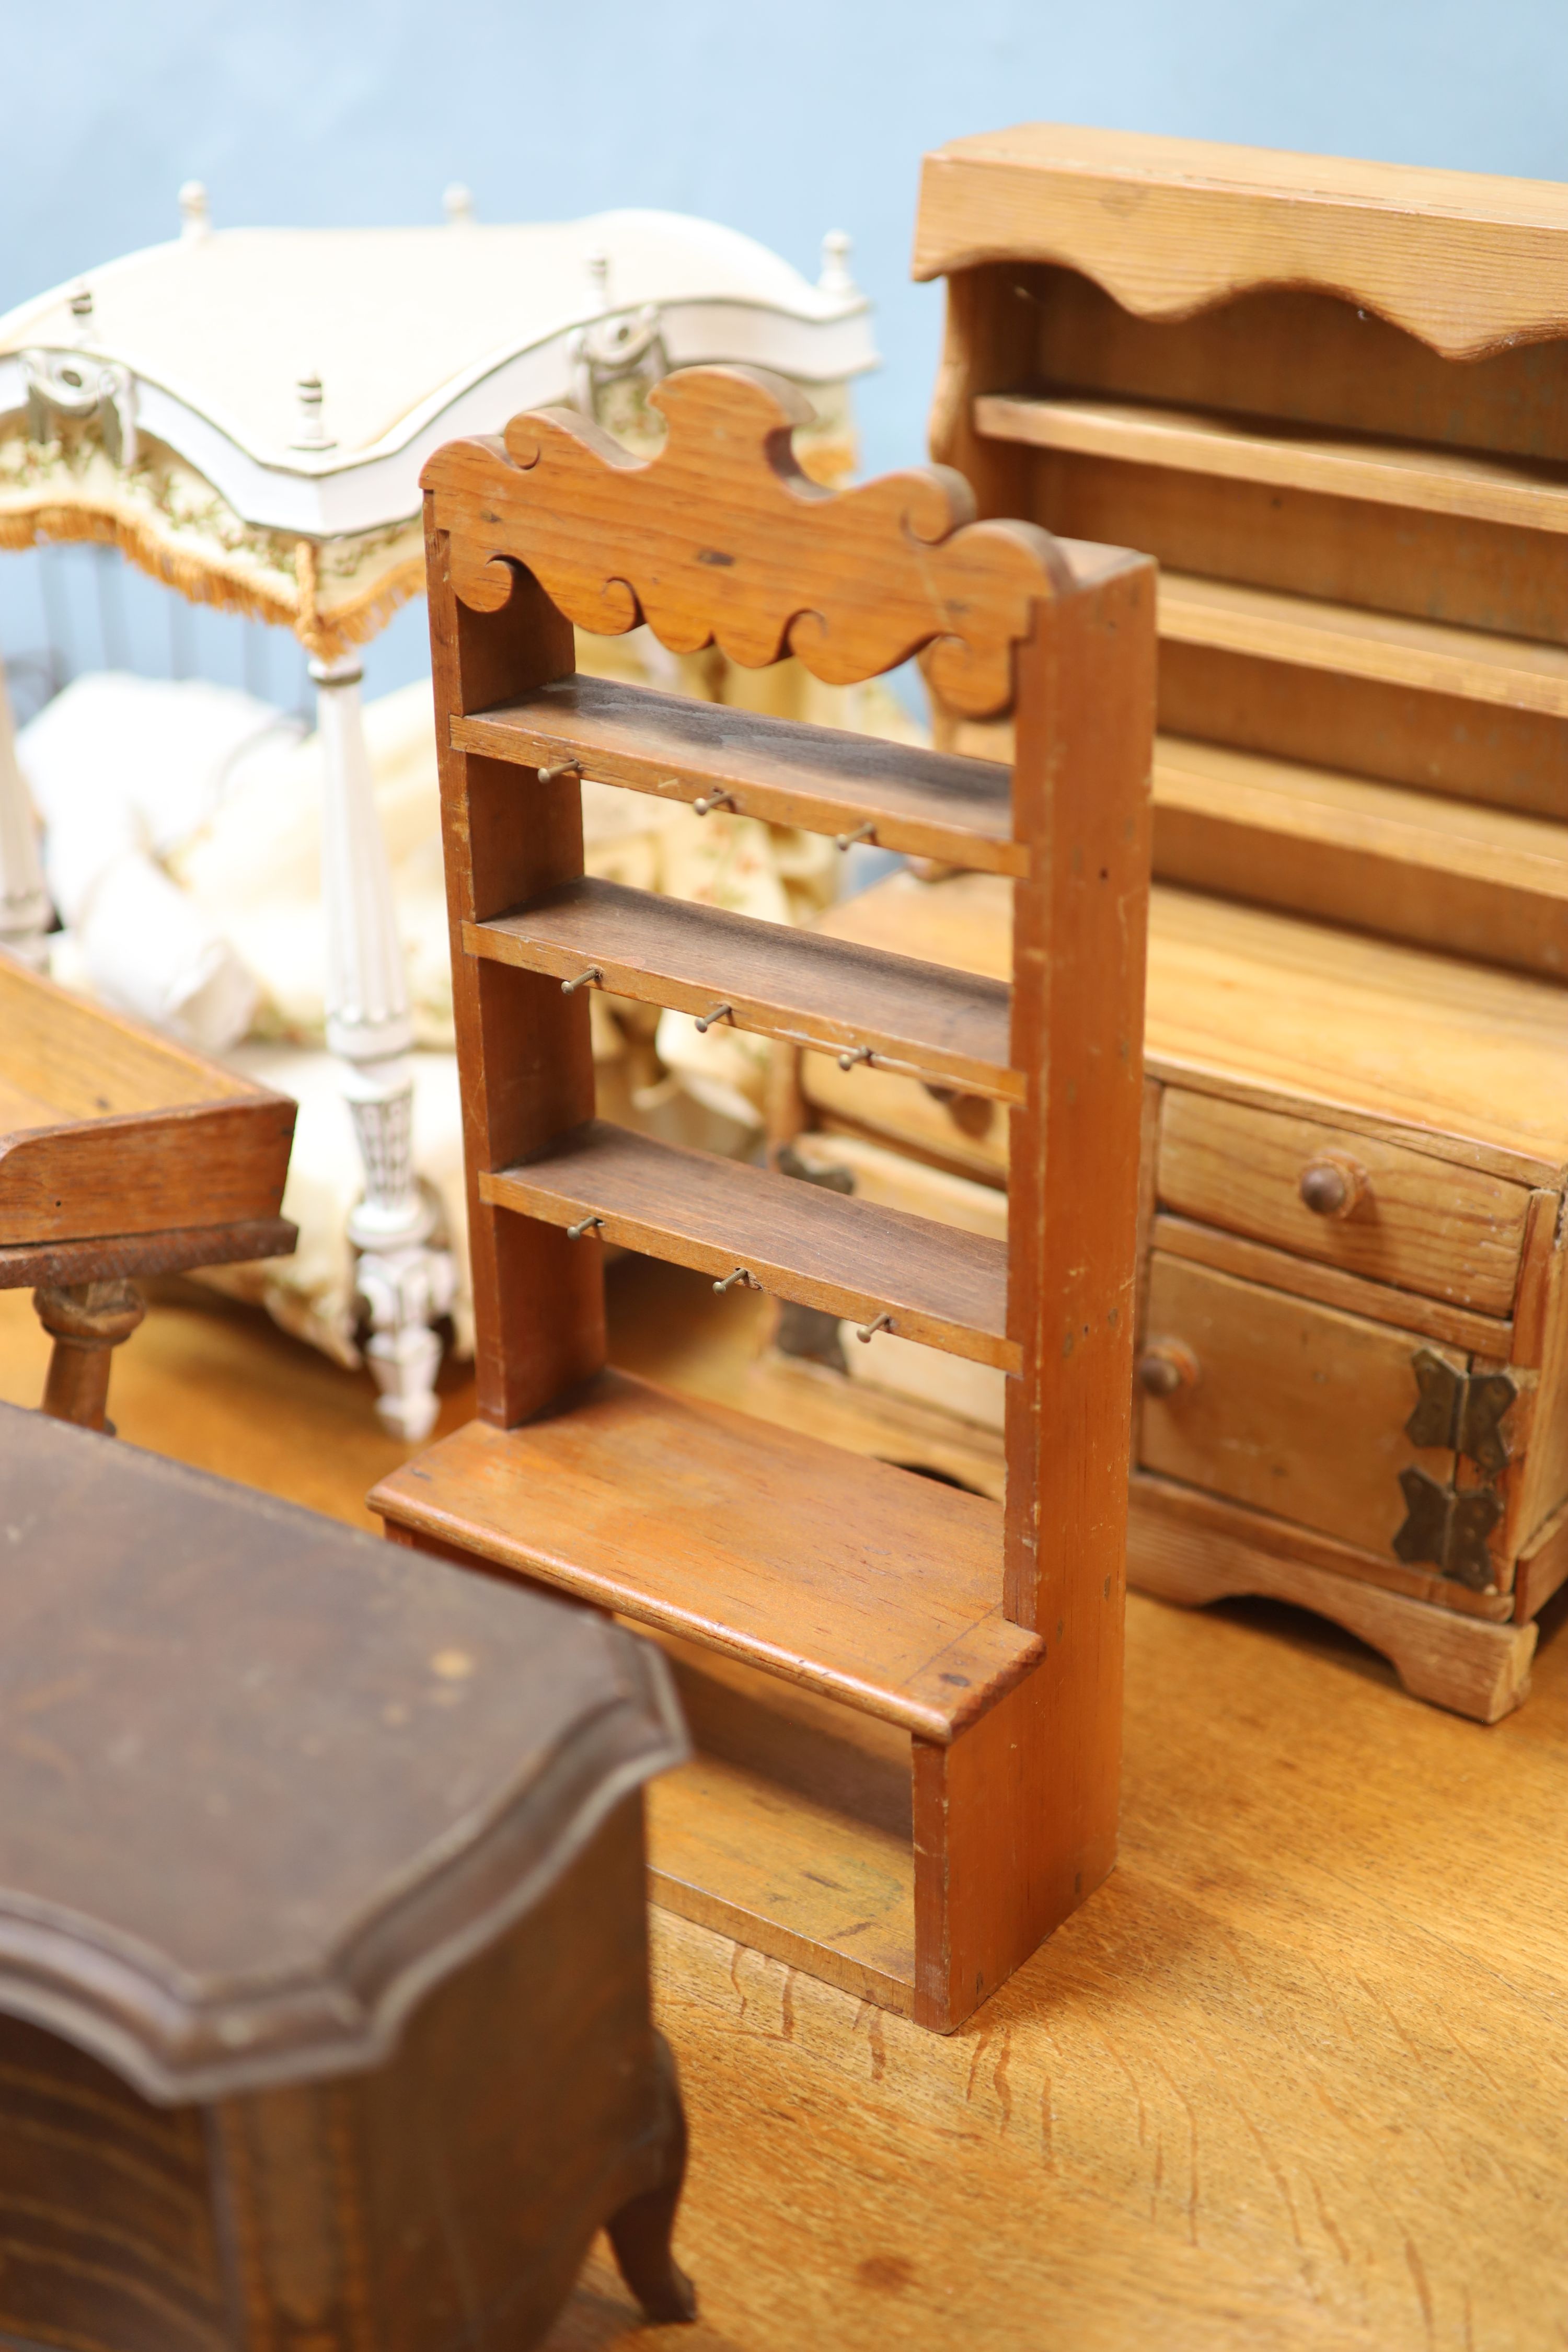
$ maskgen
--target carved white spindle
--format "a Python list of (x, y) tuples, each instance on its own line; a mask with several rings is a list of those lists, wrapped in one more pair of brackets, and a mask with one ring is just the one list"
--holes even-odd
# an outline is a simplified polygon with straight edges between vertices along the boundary
[(13, 725), (4, 671), (0, 664), (0, 948), (40, 970), (47, 961), (46, 935), (51, 917), (50, 902), (45, 884), (35, 816), (16, 754)]
[(361, 667), (356, 656), (310, 665), (318, 690), (318, 726), (323, 761), (322, 877), (327, 947), (327, 1043), (346, 1064), (345, 1091), (365, 1171), (365, 1195), (349, 1218), (348, 1237), (360, 1254), (356, 1282), (372, 1320), (366, 1353), (379, 1390), (377, 1412), (386, 1427), (413, 1444), (428, 1436), (437, 1414), (435, 1387), (441, 1346), (430, 1325), (451, 1307), (456, 1276), (449, 1253), (429, 1247), (434, 1218), (416, 1175), (413, 1150), (412, 1020), (385, 845), (378, 819), (360, 697)]

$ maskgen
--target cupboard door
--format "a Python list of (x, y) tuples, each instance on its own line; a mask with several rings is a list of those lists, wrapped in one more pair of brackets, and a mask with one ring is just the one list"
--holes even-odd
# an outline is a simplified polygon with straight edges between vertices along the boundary
[(1446, 1486), (1455, 1475), (1453, 1451), (1415, 1448), (1404, 1430), (1419, 1394), (1411, 1358), (1426, 1348), (1463, 1370), (1468, 1359), (1402, 1330), (1279, 1292), (1157, 1252), (1151, 1262), (1145, 1349), (1163, 1346), (1191, 1374), (1167, 1395), (1142, 1395), (1139, 1461), (1144, 1468), (1321, 1531), (1368, 1551), (1388, 1553), (1407, 1512), (1399, 1473), (1413, 1465)]

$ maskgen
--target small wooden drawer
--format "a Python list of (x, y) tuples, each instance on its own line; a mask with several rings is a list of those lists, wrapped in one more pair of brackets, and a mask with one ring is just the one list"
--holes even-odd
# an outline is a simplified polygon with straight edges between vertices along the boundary
[(1162, 1106), (1157, 1185), (1160, 1204), (1188, 1217), (1243, 1234), (1387, 1284), (1505, 1318), (1512, 1311), (1530, 1195), (1526, 1187), (1404, 1147), (1311, 1119), (1268, 1112), (1186, 1090), (1168, 1088)]
[(1413, 1446), (1405, 1426), (1419, 1395), (1412, 1359), (1424, 1347), (1461, 1369), (1468, 1359), (1389, 1326), (1272, 1290), (1156, 1251), (1151, 1263), (1145, 1347), (1168, 1349), (1186, 1375), (1168, 1395), (1143, 1395), (1139, 1466), (1333, 1537), (1363, 1550), (1389, 1553), (1408, 1509), (1399, 1474), (1414, 1466), (1445, 1486), (1455, 1476), (1454, 1453)]

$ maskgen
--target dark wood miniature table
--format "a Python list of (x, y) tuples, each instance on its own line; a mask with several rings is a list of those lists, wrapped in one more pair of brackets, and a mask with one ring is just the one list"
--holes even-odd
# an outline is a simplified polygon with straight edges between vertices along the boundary
[(289, 1254), (297, 1230), (279, 1214), (295, 1122), (295, 1103), (146, 1028), (82, 1001), (0, 953), (0, 1289), (33, 1286), (38, 1317), (55, 1342), (42, 1407), (47, 1414), (91, 1428), (104, 1428), (111, 1350), (141, 1323), (143, 1308), (135, 1276)]
[(679, 2091), (648, 2004), (641, 1783), (687, 1753), (662, 1657), (604, 1619), (387, 1544), (38, 1414), (0, 1405), (0, 2343), (124, 2352), (403, 2352), (535, 2344), (566, 2299), (595, 2231), (605, 2223), (626, 2280), (655, 2319), (690, 2317), (693, 2301), (668, 2244), (685, 2154)]

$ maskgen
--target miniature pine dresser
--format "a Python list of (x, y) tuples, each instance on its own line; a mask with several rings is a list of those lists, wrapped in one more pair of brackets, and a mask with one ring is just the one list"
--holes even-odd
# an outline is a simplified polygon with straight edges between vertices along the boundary
[(443, 2352), (459, 2344), (532, 2346), (550, 2329), (597, 2228), (606, 2223), (627, 2280), (655, 2319), (690, 2317), (692, 2298), (668, 2251), (685, 2145), (672, 2065), (649, 2016), (640, 1783), (687, 1752), (663, 1660), (628, 1633), (37, 1413), (0, 1408), (0, 2342), (117, 2352)]
[[(383, 1482), (370, 1498), (395, 1534), (630, 1616), (674, 1644), (700, 1756), (655, 1803), (650, 1863), (661, 1902), (939, 2031), (957, 2026), (1107, 1874), (1114, 1856), (1120, 1752), (1123, 1538), (1132, 1349), (1153, 652), (1152, 566), (1113, 547), (1062, 549), (1031, 525), (973, 522), (963, 480), (924, 469), (827, 494), (804, 478), (789, 446), (805, 407), (776, 378), (693, 368), (651, 394), (669, 424), (663, 450), (639, 466), (574, 411), (515, 417), (502, 443), (456, 442), (426, 466), (431, 619), (475, 1272), (479, 1417)], [(849, 1067), (903, 1070), (979, 1095), (1013, 1130), (1012, 1230), (998, 1242), (596, 1121), (588, 1014), (594, 988), (826, 1048)], [(895, 1343), (994, 1371), (1009, 1395), (1002, 1507), (606, 1370), (602, 1246), (613, 1242), (853, 1321), (870, 1349)], [(1006, 981), (959, 984), (942, 968), (584, 877), (581, 777), (667, 798), (946, 858), (998, 880), (1016, 904)], [(573, 625), (623, 634), (644, 621), (671, 651), (720, 646), (753, 669), (795, 652), (823, 680), (860, 682), (927, 646), (952, 700), (978, 716), (1017, 710), (1017, 760), (1002, 767), (575, 676)]]
[[(1388, 1653), (1412, 1689), (1490, 1720), (1522, 1696), (1539, 1606), (1568, 1572), (1568, 1299), (1562, 1223), (1568, 1142), (1568, 189), (1042, 125), (954, 143), (926, 161), (914, 270), (948, 280), (948, 339), (932, 415), (932, 452), (969, 476), (982, 509), (1147, 549), (1162, 562), (1153, 850), (1157, 891), (1151, 946), (1145, 1248), (1130, 1576), (1182, 1600), (1263, 1591), (1311, 1605)], [(952, 720), (943, 740), (982, 751), (981, 735)]]

